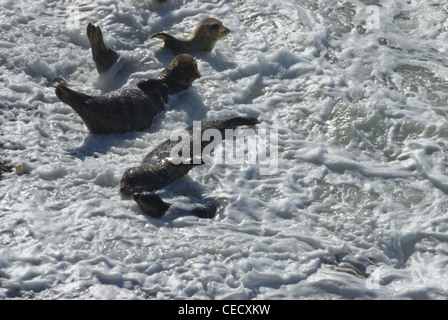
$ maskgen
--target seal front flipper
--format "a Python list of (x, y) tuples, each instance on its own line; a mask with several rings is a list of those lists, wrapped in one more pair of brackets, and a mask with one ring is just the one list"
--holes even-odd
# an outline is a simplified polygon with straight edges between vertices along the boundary
[(143, 192), (141, 193), (137, 193), (132, 196), (133, 200), (135, 200), (139, 206), (144, 212), (152, 217), (157, 218), (162, 217), (169, 208), (170, 208), (171, 204), (164, 202), (160, 197), (153, 193), (147, 192)]
[(89, 23), (87, 27), (87, 34), (91, 47), (93, 59), (95, 63), (98, 72), (103, 73), (109, 70), (112, 65), (118, 60), (119, 56), (120, 55), (111, 49), (107, 48), (104, 42), (102, 32), (99, 26), (96, 26), (91, 23)]

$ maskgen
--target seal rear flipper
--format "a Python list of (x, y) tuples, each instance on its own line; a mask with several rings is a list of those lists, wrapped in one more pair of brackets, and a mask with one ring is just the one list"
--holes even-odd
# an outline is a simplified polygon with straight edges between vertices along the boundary
[(95, 63), (98, 72), (103, 73), (109, 70), (112, 65), (119, 59), (119, 54), (111, 49), (107, 48), (104, 42), (102, 32), (100, 27), (89, 23), (87, 27), (87, 34), (91, 47), (93, 59)]
[(147, 192), (143, 192), (141, 193), (137, 193), (132, 196), (133, 200), (135, 200), (139, 206), (144, 212), (152, 217), (157, 218), (162, 217), (169, 208), (170, 208), (171, 204), (164, 202), (160, 197), (153, 193)]
[(58, 85), (55, 87), (55, 91), (56, 95), (60, 100), (73, 108), (75, 108), (84, 104), (88, 99), (92, 98), (91, 96), (81, 93), (77, 92), (66, 87), (62, 85)]
[(156, 38), (164, 40), (164, 48), (166, 47), (174, 49), (178, 40), (172, 36), (168, 34), (164, 33), (158, 33), (151, 36), (152, 39)]

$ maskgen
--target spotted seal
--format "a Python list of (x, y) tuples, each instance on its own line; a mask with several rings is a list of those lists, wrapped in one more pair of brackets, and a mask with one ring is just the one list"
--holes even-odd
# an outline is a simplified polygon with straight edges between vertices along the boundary
[[(133, 198), (144, 212), (154, 217), (161, 217), (170, 206), (152, 192), (160, 189), (168, 185), (186, 174), (195, 166), (204, 164), (203, 158), (196, 165), (195, 162), (175, 164), (172, 159), (172, 151), (179, 147), (180, 140), (174, 141), (170, 139), (164, 142), (147, 155), (139, 166), (130, 168), (125, 171), (120, 182), (120, 193), (125, 196), (133, 196)], [(227, 137), (225, 134), (226, 129), (235, 129), (240, 126), (252, 126), (261, 122), (255, 118), (245, 117), (236, 117), (227, 119), (212, 121), (206, 121), (201, 123), (201, 134), (208, 129), (213, 129), (218, 130), (222, 137)], [(209, 203), (204, 206), (194, 209), (193, 213), (201, 217), (211, 218), (216, 211), (216, 206)], [(189, 133), (190, 145), (193, 145), (193, 126), (189, 126), (185, 131)], [(201, 156), (203, 150), (210, 142), (201, 141)], [(190, 148), (190, 159), (194, 159), (193, 150), (194, 148)]]
[(137, 84), (137, 88), (123, 88), (112, 92), (102, 96), (92, 96), (77, 92), (62, 85), (56, 86), (56, 95), (63, 102), (67, 104), (75, 110), (83, 120), (90, 132), (98, 134), (119, 133), (123, 133), (133, 131), (142, 131), (149, 127), (155, 117), (163, 108), (168, 99), (168, 95), (184, 90), (191, 86), (193, 82), (201, 76), (194, 58), (187, 54), (182, 54), (175, 57), (171, 63), (155, 78), (141, 81)]
[(197, 51), (202, 51), (211, 52), (213, 49), (217, 41), (225, 37), (230, 33), (230, 29), (224, 26), (222, 22), (214, 18), (206, 18), (201, 20), (192, 34), (182, 39), (178, 39), (166, 33), (159, 33), (155, 34), (150, 38), (158, 38), (164, 40), (164, 48), (169, 48), (176, 52), (181, 52), (185, 53)]

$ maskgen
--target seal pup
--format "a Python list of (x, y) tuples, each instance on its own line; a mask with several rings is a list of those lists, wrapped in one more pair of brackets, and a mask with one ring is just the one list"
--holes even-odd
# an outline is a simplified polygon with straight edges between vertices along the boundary
[(226, 36), (230, 33), (230, 29), (224, 26), (221, 21), (213, 18), (206, 18), (201, 20), (192, 34), (182, 39), (178, 39), (166, 33), (159, 33), (155, 34), (150, 38), (158, 38), (164, 40), (164, 44), (163, 48), (169, 48), (176, 52), (181, 52), (185, 53), (197, 51), (202, 51), (211, 52), (215, 46), (216, 42)]
[(89, 23), (87, 27), (87, 36), (90, 42), (93, 59), (97, 69), (98, 73), (104, 73), (109, 70), (112, 65), (116, 63), (120, 56), (117, 52), (107, 47), (104, 42), (102, 32), (100, 27)]
[(137, 84), (137, 88), (125, 88), (117, 90), (102, 96), (92, 96), (77, 92), (62, 85), (56, 86), (56, 94), (59, 99), (74, 109), (83, 120), (90, 132), (96, 134), (123, 133), (133, 131), (142, 131), (149, 127), (156, 115), (163, 109), (165, 104), (168, 100), (168, 95), (184, 90), (190, 87), (195, 80), (201, 77), (195, 59), (191, 56), (187, 54), (182, 54), (175, 57), (171, 63), (155, 78), (141, 81)]
[[(164, 142), (147, 155), (139, 166), (127, 169), (120, 180), (120, 193), (125, 196), (133, 196), (133, 198), (144, 212), (155, 217), (160, 217), (170, 207), (156, 195), (150, 193), (168, 185), (186, 174), (195, 166), (204, 164), (202, 157), (202, 151), (211, 142), (205, 141), (201, 141), (201, 161), (196, 164), (195, 162), (175, 164), (172, 160), (172, 154), (173, 150), (178, 150), (180, 140), (174, 141), (170, 139)], [(221, 133), (221, 137), (225, 137), (225, 129), (235, 129), (240, 126), (252, 126), (261, 122), (255, 118), (243, 117), (235, 117), (235, 118), (213, 121), (206, 121), (201, 123), (201, 137), (203, 132), (209, 129), (213, 129), (217, 130)], [(217, 207), (209, 204), (192, 211), (196, 215), (210, 218), (214, 216)], [(193, 145), (193, 126), (189, 126), (185, 131), (189, 133), (190, 145)], [(193, 151), (194, 148), (190, 148), (189, 160), (194, 158)]]

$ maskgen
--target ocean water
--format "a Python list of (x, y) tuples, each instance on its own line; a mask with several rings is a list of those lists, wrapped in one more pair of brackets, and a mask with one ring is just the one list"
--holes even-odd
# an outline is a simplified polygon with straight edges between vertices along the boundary
[[(0, 140), (3, 146), (2, 159), (14, 167), (0, 182), (0, 299), (448, 299), (448, 179), (447, 175), (448, 129), (448, 4), (433, 0), (353, 1), (320, 0), (192, 1), (169, 0), (163, 4), (135, 0), (61, 1), (0, 0)], [(252, 116), (263, 121), (256, 127), (277, 136), (277, 153), (268, 151), (277, 169), (262, 175), (260, 163), (216, 163), (195, 168), (187, 175), (157, 193), (174, 205), (162, 219), (147, 218), (134, 202), (119, 195), (117, 184), (126, 168), (140, 164), (145, 155), (176, 131), (194, 122), (235, 116)], [(203, 17), (218, 17), (232, 32), (209, 53), (194, 53), (202, 76), (190, 89), (171, 97), (165, 109), (145, 132), (90, 136), (81, 119), (55, 96), (54, 86), (61, 83), (84, 93), (99, 95), (158, 74), (175, 55), (159, 48), (162, 42), (149, 36), (162, 31), (179, 37), (188, 35)], [(122, 55), (118, 65), (106, 75), (97, 76), (85, 30), (89, 22), (101, 25), (107, 45)], [(188, 206), (202, 198), (214, 200), (220, 205), (215, 219), (199, 219), (188, 212)]]

